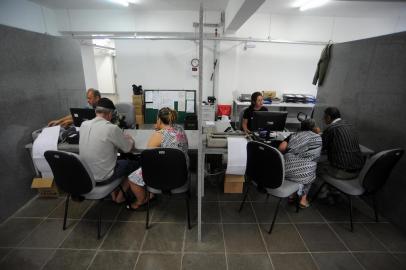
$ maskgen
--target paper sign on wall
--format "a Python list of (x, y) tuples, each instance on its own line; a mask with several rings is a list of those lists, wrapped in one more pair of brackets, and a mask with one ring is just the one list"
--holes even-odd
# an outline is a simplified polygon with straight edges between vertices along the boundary
[(194, 92), (186, 92), (186, 99), (189, 100), (194, 100), (195, 99), (194, 96)]
[(187, 100), (186, 103), (186, 112), (190, 113), (194, 113), (194, 99), (193, 101), (189, 100)]

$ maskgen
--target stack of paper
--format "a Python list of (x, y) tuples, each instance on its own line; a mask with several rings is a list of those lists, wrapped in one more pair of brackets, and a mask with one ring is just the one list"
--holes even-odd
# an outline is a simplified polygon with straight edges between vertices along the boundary
[(227, 139), (228, 147), (228, 160), (227, 165), (226, 174), (240, 175), (244, 175), (245, 174), (247, 155), (246, 151), (247, 141), (245, 137), (233, 137), (229, 136)]
[(59, 138), (60, 126), (44, 128), (37, 138), (33, 144), (32, 155), (35, 166), (40, 171), (43, 178), (54, 178), (50, 167), (44, 156), (44, 152), (48, 150), (57, 150), (58, 138)]

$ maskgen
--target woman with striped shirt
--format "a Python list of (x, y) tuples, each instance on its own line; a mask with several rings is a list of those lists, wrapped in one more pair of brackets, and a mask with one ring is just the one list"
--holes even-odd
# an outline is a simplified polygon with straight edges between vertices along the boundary
[(320, 156), (322, 147), (322, 141), (321, 136), (317, 134), (318, 130), (313, 119), (306, 119), (301, 124), (301, 131), (298, 132), (291, 135), (284, 141), (280, 144), (279, 149), (284, 154), (285, 164), (285, 180), (296, 182), (300, 183), (300, 188), (297, 194), (301, 197), (300, 206), (302, 208), (307, 208), (309, 205), (307, 198), (307, 194), (310, 189), (312, 183), (316, 178), (317, 161)]

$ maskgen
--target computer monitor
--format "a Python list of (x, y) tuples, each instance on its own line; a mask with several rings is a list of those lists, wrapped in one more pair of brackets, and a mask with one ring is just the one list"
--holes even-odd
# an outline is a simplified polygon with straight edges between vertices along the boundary
[(253, 115), (252, 128), (253, 131), (257, 131), (261, 129), (272, 131), (282, 131), (284, 130), (287, 117), (288, 113), (287, 111), (254, 111)]
[(76, 127), (80, 127), (83, 121), (90, 120), (96, 117), (94, 109), (84, 108), (71, 108), (70, 110), (73, 120), (73, 122)]

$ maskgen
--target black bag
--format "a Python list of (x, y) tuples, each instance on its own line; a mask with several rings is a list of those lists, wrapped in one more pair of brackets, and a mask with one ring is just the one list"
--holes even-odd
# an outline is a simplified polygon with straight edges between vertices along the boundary
[(61, 143), (66, 142), (69, 144), (79, 144), (79, 131), (77, 131), (75, 127), (71, 127), (61, 133), (60, 138), (61, 136)]

